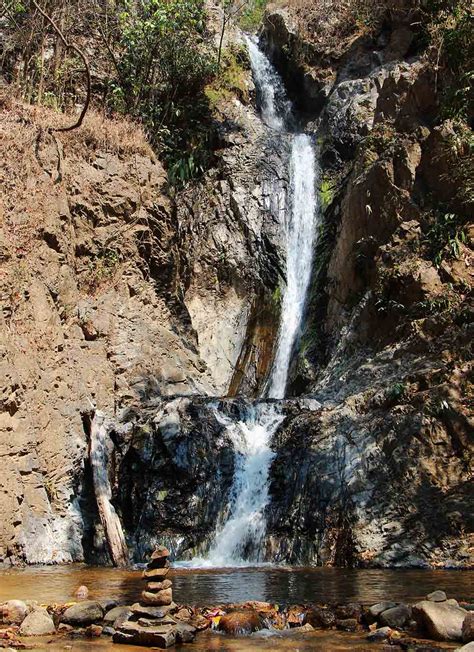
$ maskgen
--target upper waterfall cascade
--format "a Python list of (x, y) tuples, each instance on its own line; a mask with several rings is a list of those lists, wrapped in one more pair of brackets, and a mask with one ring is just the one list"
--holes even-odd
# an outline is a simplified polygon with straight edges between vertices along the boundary
[[(291, 143), (289, 162), (289, 184), (282, 227), (286, 246), (286, 282), (282, 294), (280, 328), (268, 386), (264, 391), (268, 398), (281, 399), (285, 397), (289, 369), (293, 350), (299, 334), (311, 274), (312, 262), (319, 213), (315, 189), (318, 175), (314, 148), (310, 136), (293, 130), (294, 120), (291, 105), (280, 77), (268, 58), (259, 48), (255, 39), (246, 37), (262, 120), (267, 126), (273, 137), (280, 135), (282, 152), (290, 137)], [(216, 417), (226, 428), (234, 444), (236, 455), (236, 467), (231, 495), (230, 516), (217, 529), (213, 543), (205, 559), (195, 559), (190, 563), (197, 566), (234, 566), (264, 561), (265, 509), (269, 500), (269, 471), (274, 454), (270, 446), (272, 437), (283, 418), (277, 404), (257, 400), (249, 408), (244, 418), (233, 420), (216, 412)]]

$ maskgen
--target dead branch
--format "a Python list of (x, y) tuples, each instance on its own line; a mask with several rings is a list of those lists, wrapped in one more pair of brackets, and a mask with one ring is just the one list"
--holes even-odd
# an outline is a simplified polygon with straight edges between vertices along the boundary
[(87, 58), (80, 48), (73, 43), (69, 42), (55, 22), (40, 6), (36, 0), (31, 0), (32, 3), (39, 12), (52, 27), (59, 37), (66, 49), (74, 51), (84, 63), (86, 79), (86, 97), (84, 105), (77, 121), (72, 125), (65, 127), (51, 128), (51, 131), (55, 131), (64, 132), (71, 131), (81, 126), (90, 104), (91, 96), (91, 80), (90, 67)]

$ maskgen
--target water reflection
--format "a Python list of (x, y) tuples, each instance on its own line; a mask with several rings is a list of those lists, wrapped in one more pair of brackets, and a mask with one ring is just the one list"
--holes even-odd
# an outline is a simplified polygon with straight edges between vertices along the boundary
[[(415, 601), (435, 589), (443, 589), (450, 597), (474, 602), (473, 571), (387, 570), (267, 567), (214, 570), (208, 569), (173, 569), (172, 574), (176, 601), (200, 605), (258, 600), (280, 603), (315, 602), (346, 602), (351, 601), (369, 604), (385, 599), (401, 601)], [(141, 571), (89, 567), (73, 565), (66, 566), (0, 570), (0, 602), (9, 599), (33, 599), (41, 602), (66, 601), (73, 599), (75, 589), (82, 583), (89, 587), (91, 599), (115, 598), (126, 604), (138, 600), (142, 588)]]

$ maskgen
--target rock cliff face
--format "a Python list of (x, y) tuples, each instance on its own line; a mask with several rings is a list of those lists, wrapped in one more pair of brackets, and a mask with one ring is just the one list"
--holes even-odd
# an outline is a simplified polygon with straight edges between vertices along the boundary
[[(2, 318), (2, 438), (0, 559), (10, 562), (55, 563), (81, 559), (94, 538), (101, 539), (100, 528), (94, 532), (95, 512), (89, 481), (87, 415), (96, 407), (112, 417), (157, 395), (226, 395), (246, 332), (246, 324), (258, 297), (272, 304), (272, 295), (282, 263), (277, 229), (263, 170), (256, 164), (264, 145), (254, 109), (236, 101), (231, 128), (223, 124), (216, 168), (199, 184), (171, 201), (166, 188), (166, 175), (138, 129), (129, 123), (107, 121), (92, 113), (81, 131), (53, 139), (43, 128), (58, 118), (51, 112), (14, 103), (2, 97), (1, 126), (6, 155), (2, 161), (3, 213), (0, 235)], [(280, 162), (270, 153), (266, 164), (278, 166)]]
[[(433, 242), (433, 215), (459, 213), (472, 216), (472, 202), (463, 192), (463, 179), (456, 176), (456, 127), (439, 119), (440, 90), (407, 22), (410, 14), (399, 14), (376, 36), (355, 39), (335, 59), (302, 38), (296, 21), (283, 10), (267, 14), (263, 37), (319, 147), (323, 176), (321, 192), (325, 220), (315, 254), (313, 285), (300, 349), (292, 369), (291, 394), (309, 394), (318, 400), (311, 410), (290, 409), (275, 436), (267, 530), (267, 558), (287, 562), (337, 565), (466, 567), (472, 564), (472, 523), (469, 506), (473, 499), (469, 343), (472, 337), (469, 296), (472, 279), (472, 231), (465, 219), (456, 255), (449, 256), (449, 242)], [(223, 518), (230, 481), (230, 464), (217, 454), (213, 471), (221, 484), (207, 505), (197, 485), (188, 496), (199, 515), (194, 526), (186, 522), (176, 494), (166, 492), (175, 485), (163, 479), (160, 488), (163, 502), (152, 501), (179, 556), (205, 551), (216, 520)], [(200, 408), (197, 431), (182, 423), (174, 434), (188, 448), (197, 436), (203, 446), (211, 442), (220, 450), (222, 431)], [(134, 511), (148, 510), (149, 501), (140, 497)], [(148, 535), (134, 524), (131, 531), (146, 541)]]

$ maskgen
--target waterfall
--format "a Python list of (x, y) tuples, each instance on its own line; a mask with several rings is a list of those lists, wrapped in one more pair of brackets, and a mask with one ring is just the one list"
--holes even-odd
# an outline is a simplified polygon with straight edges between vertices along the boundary
[[(286, 246), (286, 284), (283, 291), (280, 326), (275, 355), (269, 381), (268, 398), (284, 399), (292, 351), (299, 334), (311, 272), (312, 259), (317, 227), (316, 218), (319, 214), (316, 203), (315, 187), (317, 179), (317, 168), (311, 139), (305, 133), (295, 133), (293, 129), (294, 122), (291, 104), (287, 97), (281, 78), (254, 39), (246, 37), (262, 120), (268, 127), (274, 137), (280, 138), (282, 151), (288, 139), (291, 138), (291, 152), (289, 164), (289, 191), (282, 225)], [(225, 427), (233, 442), (236, 454), (236, 467), (231, 495), (230, 516), (217, 530), (206, 559), (192, 559), (192, 566), (234, 566), (262, 561), (265, 530), (265, 511), (269, 498), (268, 482), (270, 466), (274, 456), (270, 446), (272, 437), (284, 417), (278, 404), (260, 400), (249, 407), (243, 419), (233, 420), (216, 410), (216, 417)]]

